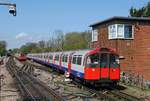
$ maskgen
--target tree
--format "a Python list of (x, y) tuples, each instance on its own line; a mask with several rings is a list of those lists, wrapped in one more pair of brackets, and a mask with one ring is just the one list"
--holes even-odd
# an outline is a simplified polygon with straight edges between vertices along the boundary
[(0, 55), (3, 56), (5, 55), (7, 51), (6, 52), (6, 48), (7, 44), (6, 41), (0, 41)]
[(31, 53), (35, 53), (39, 52), (39, 50), (37, 44), (38, 43), (34, 43), (31, 42), (27, 43), (25, 45), (21, 46), (20, 51), (20, 52), (25, 54), (29, 53), (33, 52)]
[(20, 48), (19, 51), (23, 53), (38, 53), (42, 52), (59, 51), (72, 50), (85, 49), (90, 48), (91, 37), (91, 33), (90, 31), (80, 32), (71, 32), (64, 34), (61, 30), (57, 30), (53, 33), (55, 34), (47, 41), (42, 41), (44, 40), (37, 42), (39, 43), (27, 43)]
[(86, 31), (84, 32), (75, 32), (67, 33), (65, 37), (65, 46), (64, 44), (65, 48), (64, 46), (65, 50), (70, 50), (85, 49), (90, 48), (91, 34), (90, 32)]
[(41, 48), (45, 48), (45, 41), (41, 40), (43, 41), (39, 41), (38, 44), (38, 46)]
[(57, 47), (56, 51), (63, 51), (64, 50), (64, 46), (65, 38), (63, 31), (59, 30), (56, 30), (54, 33), (55, 37), (55, 41), (54, 41), (55, 43), (56, 49)]
[(144, 5), (142, 8), (137, 8), (131, 7), (130, 10), (130, 16), (135, 17), (150, 17), (150, 0), (145, 7)]

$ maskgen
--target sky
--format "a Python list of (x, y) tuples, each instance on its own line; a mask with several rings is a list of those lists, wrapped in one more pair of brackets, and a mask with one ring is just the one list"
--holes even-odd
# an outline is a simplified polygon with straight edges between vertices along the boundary
[(8, 13), (9, 9), (8, 7), (4, 6), (0, 6), (0, 40), (4, 40), (6, 41), (8, 45), (7, 49), (14, 48), (18, 48), (22, 45), (28, 42), (37, 42), (41, 40), (47, 40), (54, 35), (53, 33), (57, 30), (61, 30), (65, 33), (70, 32), (80, 32), (92, 29), (89, 26), (89, 25), (102, 20), (115, 16), (129, 16), (129, 10), (132, 6), (137, 8), (141, 7), (146, 4), (149, 0), (0, 0), (0, 2), (5, 2), (16, 3), (17, 7), (17, 16), (15, 17)]

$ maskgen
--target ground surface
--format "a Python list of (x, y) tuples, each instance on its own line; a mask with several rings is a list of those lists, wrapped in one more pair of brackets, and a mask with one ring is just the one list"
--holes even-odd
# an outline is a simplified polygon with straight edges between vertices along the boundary
[(17, 89), (16, 84), (14, 80), (7, 70), (6, 71), (5, 63), (4, 65), (0, 65), (0, 101), (15, 101), (20, 99), (20, 96), (18, 88)]
[[(150, 101), (150, 91), (144, 91), (141, 89), (139, 89), (135, 87), (131, 87), (121, 84), (120, 85), (126, 88), (122, 90), (122, 91), (126, 93), (137, 97), (138, 96), (140, 98), (147, 98), (143, 101)], [(35, 68), (35, 73), (40, 74), (36, 77), (38, 78), (44, 82), (48, 85), (53, 85), (49, 82), (52, 80), (52, 74), (49, 73), (42, 70), (36, 69)], [(64, 78), (54, 77), (57, 79), (54, 79), (55, 82), (60, 81)], [(74, 88), (72, 89), (69, 87), (68, 86), (69, 89), (75, 92), (75, 91), (78, 92), (77, 87), (75, 90)], [(34, 62), (35, 65), (39, 65), (40, 67), (40, 64)], [(67, 89), (66, 87), (65, 89)]]
[[(127, 89), (124, 90), (124, 92), (125, 92), (132, 95), (137, 96), (141, 98), (144, 98), (149, 99), (149, 100), (150, 101), (150, 96), (150, 91), (145, 91), (141, 89), (134, 87), (127, 86), (123, 84), (120, 84), (123, 86), (127, 88)], [(147, 100), (145, 100), (147, 101), (149, 101)]]
[[(44, 82), (45, 84), (51, 88), (55, 89), (56, 88), (56, 90), (59, 94), (63, 96), (63, 95), (67, 94), (71, 94), (73, 95), (68, 97), (71, 98), (67, 101), (97, 101), (99, 100), (92, 98), (94, 97), (89, 98), (85, 99), (87, 98), (82, 99), (82, 97), (87, 96), (91, 96), (90, 94), (83, 89), (78, 88), (71, 84), (69, 86), (68, 84), (66, 85), (64, 81), (64, 79), (65, 77), (53, 74), (54, 73), (50, 70), (52, 72), (48, 72), (38, 69), (34, 69), (34, 74), (36, 77), (37, 78)], [(17, 85), (13, 78), (12, 77), (7, 70), (4, 63), (4, 65), (0, 65), (0, 97), (0, 101), (16, 101), (16, 100), (20, 101), (20, 94), (18, 89), (16, 85)], [(146, 97), (150, 98), (150, 92), (146, 91), (148, 92), (143, 91), (143, 90), (132, 87), (131, 87), (124, 85), (123, 86), (127, 88), (122, 91), (132, 95), (146, 98)], [(41, 66), (40, 64), (34, 62), (33, 64)], [(22, 64), (16, 61), (17, 63), (15, 64), (19, 65), (23, 65)], [(145, 101), (150, 101), (150, 100), (142, 100)], [(59, 86), (59, 89), (57, 89), (58, 88)]]

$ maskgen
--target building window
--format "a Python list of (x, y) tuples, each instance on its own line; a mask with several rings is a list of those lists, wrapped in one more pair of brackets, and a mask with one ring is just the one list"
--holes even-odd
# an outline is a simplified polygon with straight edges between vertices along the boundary
[(98, 31), (97, 30), (93, 30), (92, 33), (92, 43), (94, 41), (98, 41)]
[(125, 38), (133, 38), (133, 29), (131, 25), (125, 25), (124, 28), (124, 34)]
[(116, 37), (116, 25), (110, 25), (109, 28), (109, 39), (117, 38)]
[(124, 37), (123, 32), (124, 34), (124, 28), (123, 24), (118, 24), (117, 27), (117, 38), (123, 38)]
[(133, 37), (133, 26), (132, 25), (124, 24), (112, 24), (114, 25), (109, 25), (108, 30), (108, 38), (111, 39), (119, 39), (117, 38), (126, 39), (132, 39)]

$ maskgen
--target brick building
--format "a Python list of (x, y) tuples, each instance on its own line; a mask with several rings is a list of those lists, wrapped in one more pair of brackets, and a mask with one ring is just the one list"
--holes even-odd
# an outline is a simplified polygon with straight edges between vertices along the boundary
[(121, 60), (121, 70), (124, 71), (132, 71), (141, 75), (143, 75), (146, 80), (150, 80), (150, 18), (138, 17), (113, 17), (96, 23), (89, 26), (92, 27), (92, 39), (91, 46), (92, 48), (101, 47), (108, 47), (115, 48), (121, 57), (125, 57), (123, 58), (125, 59)]

